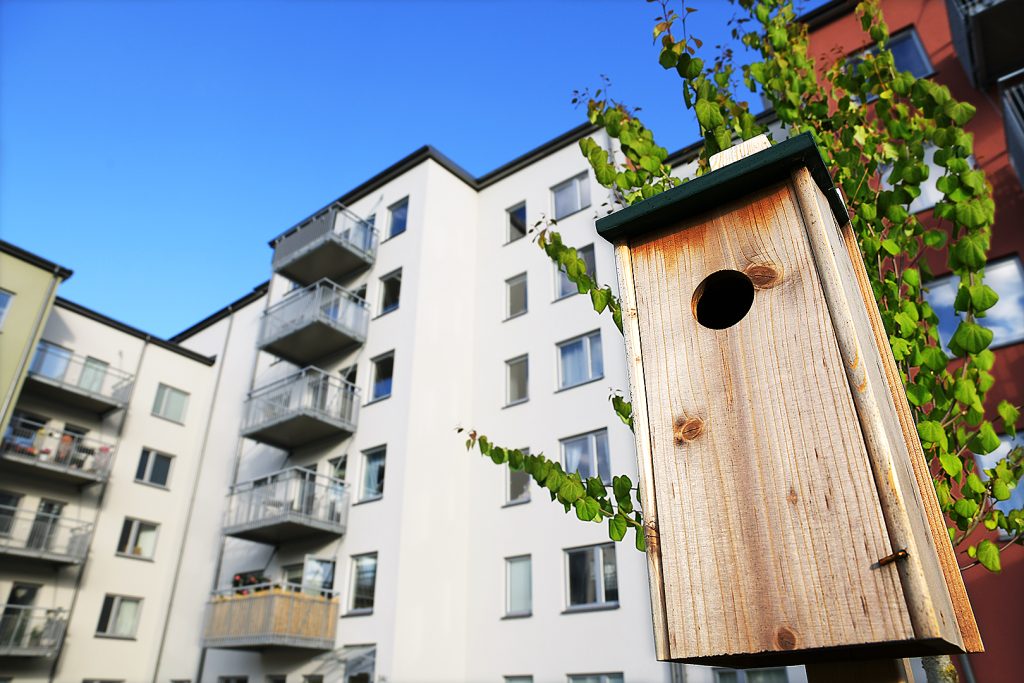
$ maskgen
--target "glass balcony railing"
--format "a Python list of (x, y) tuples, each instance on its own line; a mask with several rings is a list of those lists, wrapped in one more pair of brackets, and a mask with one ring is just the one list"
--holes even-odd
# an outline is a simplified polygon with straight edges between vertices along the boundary
[(1019, 27), (1024, 25), (1024, 4), (1018, 0), (946, 0), (947, 14), (954, 49), (973, 87), (984, 89), (995, 83), (999, 78), (1024, 67), (1024, 53), (1019, 44)]
[(21, 510), (13, 506), (0, 505), (0, 555), (43, 560), (58, 564), (79, 564), (85, 559), (93, 527), (91, 523), (63, 517), (59, 512)]
[(32, 468), (33, 472), (39, 475), (80, 483), (101, 482), (106, 481), (109, 475), (115, 449), (113, 444), (76, 432), (48, 428), (44, 425), (21, 418), (14, 418), (9, 426), (0, 446), (0, 458), (12, 466)]
[(292, 293), (266, 311), (262, 318), (258, 344), (259, 348), (298, 365), (306, 364), (366, 340), (369, 312), (366, 301), (327, 279)]
[(315, 589), (287, 583), (264, 583), (242, 588), (225, 589), (214, 593), (208, 603), (203, 646), (215, 648), (259, 649), (274, 647), (326, 650), (334, 649), (339, 610), (337, 594), (332, 590)]
[(67, 623), (67, 612), (62, 609), (52, 609), (10, 604), (0, 604), (0, 656), (13, 657), (53, 657), (60, 647)]
[(1021, 184), (1024, 185), (1024, 69), (1000, 83), (1003, 116), (1007, 148), (1011, 163)]
[(33, 388), (51, 397), (76, 407), (99, 413), (123, 407), (127, 404), (134, 381), (132, 374), (110, 367), (108, 363), (92, 357), (78, 355), (65, 348), (43, 341), (38, 348), (28, 372), (28, 378), (32, 383)]
[(374, 263), (379, 236), (371, 223), (362, 219), (340, 204), (333, 204), (274, 241), (273, 270), (302, 285), (308, 285), (325, 278), (337, 281), (345, 276), (361, 271)]
[(323, 475), (319, 475), (303, 468), (293, 467), (252, 480), (235, 485), (229, 493), (224, 534), (261, 542), (276, 543), (286, 540), (297, 540), (315, 536), (340, 536), (345, 532), (349, 495), (344, 481)]
[(356, 427), (360, 393), (357, 386), (314, 367), (307, 368), (252, 392), (246, 402), (242, 428), (243, 436), (284, 449), (304, 445), (320, 439), (353, 433)]

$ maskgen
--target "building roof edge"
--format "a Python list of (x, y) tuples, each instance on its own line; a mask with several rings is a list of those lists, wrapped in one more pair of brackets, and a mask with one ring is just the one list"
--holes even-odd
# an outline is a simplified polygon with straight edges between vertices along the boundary
[(0, 240), (0, 251), (7, 254), (55, 274), (63, 280), (69, 279), (74, 274), (72, 270), (55, 263), (4, 240)]
[(253, 288), (252, 291), (230, 303), (182, 331), (170, 337), (168, 341), (177, 344), (220, 321), (228, 316), (265, 296), (269, 290), (270, 281), (268, 280)]

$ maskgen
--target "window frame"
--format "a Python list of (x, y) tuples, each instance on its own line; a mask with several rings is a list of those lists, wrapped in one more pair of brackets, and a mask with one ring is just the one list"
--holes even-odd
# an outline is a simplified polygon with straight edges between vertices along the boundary
[[(503, 618), (506, 619), (532, 617), (532, 554), (521, 554), (519, 555), (504, 557), (505, 573), (504, 611)], [(528, 563), (529, 585), (528, 608), (525, 610), (514, 611), (511, 609), (512, 597), (512, 562), (522, 562), (524, 560)]]
[[(408, 231), (409, 207), (409, 195), (406, 196), (394, 202), (387, 207), (388, 223), (387, 230), (387, 234), (383, 241), (388, 241), (403, 234)], [(398, 233), (394, 232), (394, 222), (395, 210), (404, 204), (405, 214), (402, 228)]]
[[(922, 284), (922, 288), (927, 291), (924, 298), (938, 317), (939, 311), (929, 298), (932, 288), (948, 284), (955, 285), (953, 290), (954, 296), (959, 287), (958, 277), (954, 272), (934, 278)], [(1011, 255), (987, 261), (985, 265), (986, 275), (992, 267), (1016, 263), (1018, 272), (1021, 276), (1022, 285), (1024, 285), (1024, 258), (1017, 254)], [(1022, 327), (1022, 333), (1005, 340), (997, 340), (994, 335), (992, 342), (987, 348), (992, 351), (1024, 342), (1024, 327)], [(948, 357), (953, 358), (947, 346), (951, 338), (945, 340), (941, 332), (942, 320), (940, 316), (937, 332), (941, 349)], [(954, 321), (963, 320), (962, 315), (953, 310)], [(1008, 296), (1013, 293), (996, 291), (1002, 302), (1004, 293)], [(985, 324), (985, 318), (978, 318), (981, 324)], [(1024, 288), (1021, 289), (1020, 296), (1024, 297)], [(985, 282), (991, 286), (990, 282)]]
[[(504, 503), (502, 507), (511, 507), (525, 504), (531, 502), (531, 491), (530, 484), (532, 477), (523, 470), (514, 470), (509, 467), (505, 467), (504, 486)], [(526, 480), (525, 493), (524, 497), (513, 499), (511, 496), (511, 480), (513, 475), (525, 476)], [(530, 448), (520, 448), (519, 451), (525, 455), (530, 455)]]
[[(138, 560), (151, 561), (155, 561), (155, 555), (160, 533), (160, 523), (127, 516), (124, 518), (115, 553), (116, 556)], [(119, 548), (121, 539), (124, 533), (124, 528), (126, 524), (131, 524), (128, 539), (128, 548), (140, 547), (137, 544), (141, 525), (145, 525), (153, 527), (154, 537), (152, 554), (148, 556), (140, 554), (136, 554), (128, 550), (123, 551)]]
[[(529, 354), (522, 354), (505, 361), (505, 398), (504, 407), (510, 407), (524, 403), (529, 401), (530, 396), (529, 391)], [(513, 365), (518, 365), (525, 364), (525, 368), (523, 382), (523, 397), (512, 399), (512, 377)]]
[[(378, 318), (393, 312), (399, 309), (401, 296), (402, 272), (402, 268), (397, 268), (379, 278), (380, 293), (378, 299), (378, 312), (376, 317)], [(390, 308), (385, 308), (384, 298), (387, 291), (386, 287), (387, 281), (398, 280), (398, 293), (394, 305)]]
[[(584, 170), (550, 187), (551, 215), (555, 221), (561, 220), (580, 212), (590, 207), (592, 199), (590, 195), (589, 178), (589, 172)], [(576, 201), (578, 205), (575, 209), (563, 214), (558, 214), (556, 196), (557, 191), (572, 184), (575, 189)]]
[[(567, 275), (563, 271), (563, 266), (558, 262), (553, 262), (555, 280), (554, 283), (554, 296), (553, 303), (571, 298), (580, 294), (576, 285), (569, 280)], [(596, 281), (597, 272), (596, 261), (596, 249), (593, 242), (577, 249), (577, 255), (581, 257), (587, 266), (587, 274)], [(569, 289), (563, 293), (562, 288), (563, 282), (569, 283)], [(587, 263), (586, 253), (589, 253), (593, 267)]]
[[(170, 484), (175, 464), (176, 456), (144, 446), (140, 452), (140, 462), (144, 454), (160, 456), (168, 459), (169, 462), (167, 472), (166, 483), (162, 484), (154, 482), (149, 479), (142, 479), (138, 478), (138, 468), (141, 462), (136, 465), (136, 474), (133, 482), (165, 490), (170, 490)], [(153, 470), (153, 464), (156, 458), (148, 457), (145, 468), (145, 476), (151, 477)]]
[[(350, 590), (349, 589), (350, 598), (348, 602), (349, 609), (346, 614), (348, 616), (359, 616), (372, 614), (375, 606), (376, 590), (376, 582), (379, 565), (379, 554), (376, 550), (372, 552), (362, 553), (351, 556), (351, 576), (349, 584)], [(371, 597), (373, 604), (368, 607), (355, 607), (356, 593), (356, 588), (358, 580), (358, 567), (359, 561), (371, 557), (373, 558), (374, 564), (372, 588), (373, 594)]]
[[(359, 484), (359, 498), (358, 503), (363, 503), (381, 500), (385, 489), (385, 485), (387, 454), (387, 445), (381, 445), (375, 447), (369, 448), (362, 451), (360, 479)], [(367, 474), (369, 470), (369, 458), (381, 453), (384, 464), (384, 473), (381, 475), (379, 483), (379, 492), (369, 495), (366, 494)]]
[[(620, 607), (619, 599), (612, 601), (606, 600), (606, 591), (604, 571), (605, 550), (610, 549), (615, 560), (616, 578), (616, 591), (618, 591), (618, 565), (614, 542), (591, 544), (563, 549), (563, 564), (565, 576), (564, 585), (565, 597), (563, 614), (569, 613), (593, 611), (616, 609)], [(571, 553), (599, 550), (594, 566), (598, 568), (596, 582), (601, 599), (595, 602), (574, 604), (571, 603), (572, 587), (569, 559)]]
[[(159, 381), (150, 415), (179, 425), (184, 425), (189, 405), (190, 393)], [(167, 403), (167, 396), (172, 392), (178, 392), (184, 396), (181, 419), (176, 419), (157, 411), (161, 403), (161, 388), (168, 390), (163, 394), (164, 398), (162, 409), (166, 409)]]
[[(611, 485), (611, 449), (608, 437), (608, 431), (606, 427), (597, 429), (559, 439), (560, 461), (564, 471), (568, 474), (580, 471), (576, 468), (570, 472), (566, 460), (566, 451), (565, 446), (569, 442), (587, 439), (589, 455), (593, 460), (594, 476), (600, 477), (605, 485)], [(610, 476), (607, 482), (601, 475), (601, 464), (599, 458), (597, 436), (604, 435), (607, 458), (605, 470)]]
[[(556, 393), (604, 379), (603, 346), (603, 341), (600, 328), (556, 343)], [(562, 348), (583, 340), (586, 359), (586, 364), (588, 375), (587, 379), (571, 384), (564, 384), (563, 369)], [(600, 373), (595, 375), (594, 370), (593, 337), (597, 337), (600, 348)]]
[(16, 297), (16, 293), (0, 287), (0, 315), (0, 331), (2, 331), (8, 313)]
[[(526, 218), (526, 213), (527, 201), (523, 200), (505, 209), (505, 214), (506, 218), (505, 225), (506, 229), (504, 245), (508, 245), (518, 241), (526, 237), (529, 231), (529, 229)], [(523, 216), (523, 232), (520, 236), (513, 237), (512, 224), (512, 218), (514, 213), (522, 208)]]
[[(103, 600), (101, 604), (100, 615), (94, 635), (96, 637), (130, 640), (135, 640), (141, 618), (141, 611), (144, 600), (142, 597), (117, 594), (104, 594)], [(138, 604), (132, 631), (130, 635), (119, 634), (100, 630), (102, 622), (104, 609), (109, 598), (111, 602), (111, 607), (108, 616), (106, 628), (109, 628), (112, 622), (116, 622), (121, 605), (126, 601), (134, 602)]]
[(596, 677), (600, 678), (598, 683), (624, 683), (624, 674), (621, 672), (599, 672), (597, 673), (587, 673), (567, 674), (566, 679), (567, 683), (581, 683), (587, 679), (591, 679)]
[[(712, 677), (714, 683), (720, 683), (719, 673), (726, 672), (737, 675), (735, 683), (747, 683), (747, 670), (724, 668), (726, 667), (712, 667)], [(772, 667), (757, 667), (754, 671), (767, 669), (783, 671), (787, 681), (789, 681), (788, 670), (786, 666), (774, 666)]]
[[(505, 316), (503, 320), (507, 321), (522, 316), (529, 312), (529, 297), (528, 272), (524, 271), (505, 280)], [(512, 311), (512, 287), (520, 282), (521, 280), (523, 287), (523, 306), (522, 310), (514, 313)]]
[[(392, 350), (374, 357), (370, 361), (371, 367), (369, 389), (368, 393), (370, 398), (366, 405), (389, 399), (393, 394), (393, 387), (395, 364), (395, 351)], [(387, 359), (391, 359), (391, 373), (390, 382), (387, 393), (379, 396), (375, 395), (375, 390), (378, 379), (378, 371), (379, 363)]]

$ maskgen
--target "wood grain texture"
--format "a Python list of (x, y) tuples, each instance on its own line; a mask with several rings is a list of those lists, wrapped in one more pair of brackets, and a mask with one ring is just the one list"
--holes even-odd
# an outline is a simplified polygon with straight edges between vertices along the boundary
[(892, 397), (917, 484), (921, 494), (924, 510), (943, 574), (956, 616), (965, 651), (972, 653), (983, 652), (984, 647), (952, 545), (949, 541), (946, 523), (934, 493), (933, 480), (921, 444), (906, 394), (874, 297), (852, 225), (848, 223), (841, 229), (842, 243), (852, 263), (858, 291), (866, 307), (876, 346), (882, 350), (882, 358), (887, 387)]
[[(873, 566), (891, 550), (857, 416), (801, 216), (787, 182), (703, 218), (636, 239), (630, 250), (649, 438), (660, 551), (669, 655), (679, 660), (744, 653), (775, 652), (909, 640), (915, 637), (896, 568)], [(697, 324), (692, 311), (692, 294), (707, 275), (723, 269), (746, 271), (758, 286), (752, 308), (740, 322), (726, 329), (712, 330)], [(677, 419), (701, 418), (705, 427), (696, 439), (676, 441), (673, 428)], [(634, 407), (639, 390), (633, 385)]]
[(713, 155), (709, 159), (709, 165), (712, 170), (716, 170), (722, 167), (738, 160), (756, 153), (771, 148), (771, 143), (765, 134), (761, 134)]
[[(869, 305), (864, 302), (851, 256), (824, 197), (806, 169), (798, 169), (792, 176), (793, 187), (829, 308), (860, 420), (893, 550), (906, 549), (909, 556), (897, 563), (915, 636), (920, 639), (941, 639), (962, 649), (963, 641), (925, 508), (921, 488), (911, 463), (911, 454), (887, 378), (883, 357), (892, 352), (887, 340), (879, 346), (869, 317), (871, 308), (877, 310), (873, 300)], [(934, 496), (930, 479), (924, 492)]]
[(640, 359), (640, 341), (635, 297), (635, 288), (628, 245), (621, 241), (615, 247), (624, 336), (629, 377), (639, 479), (638, 486), (644, 518), (650, 590), (652, 597), (652, 613), (656, 656), (660, 661), (669, 658), (666, 618), (664, 607), (664, 580), (657, 523), (657, 497), (654, 488), (653, 464), (647, 414), (646, 391), (643, 368)]

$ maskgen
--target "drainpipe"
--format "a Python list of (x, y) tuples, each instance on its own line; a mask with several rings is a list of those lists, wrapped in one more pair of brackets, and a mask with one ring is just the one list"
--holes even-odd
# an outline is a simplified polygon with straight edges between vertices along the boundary
[(184, 528), (181, 539), (180, 550), (173, 577), (158, 648), (152, 679), (153, 683), (157, 683), (158, 676), (165, 647), (169, 624), (185, 555), (185, 547), (192, 521), (204, 461), (207, 454), (208, 443), (223, 372), (226, 362), (226, 354), (233, 329), (234, 319), (233, 310), (228, 320), (228, 327), (222, 348), (209, 410), (193, 482)]
[[(85, 570), (92, 544), (95, 540), (96, 532), (109, 479), (108, 473), (108, 480), (102, 484), (96, 504), (96, 511), (93, 522), (93, 530), (87, 546), (85, 558), (80, 566), (75, 582), (71, 604), (68, 611), (68, 627), (70, 625), (74, 610), (84, 577)], [(111, 472), (113, 469), (114, 461), (121, 448), (121, 441), (128, 418), (128, 414), (138, 385), (138, 379), (145, 356), (148, 349), (151, 337), (147, 336), (145, 340), (135, 369), (134, 378), (120, 422), (117, 429), (115, 442), (116, 446), (114, 458), (111, 462)], [(55, 677), (63, 650), (63, 643), (69, 629), (66, 627), (61, 639), (61, 643), (50, 669), (49, 683), (54, 683)]]

